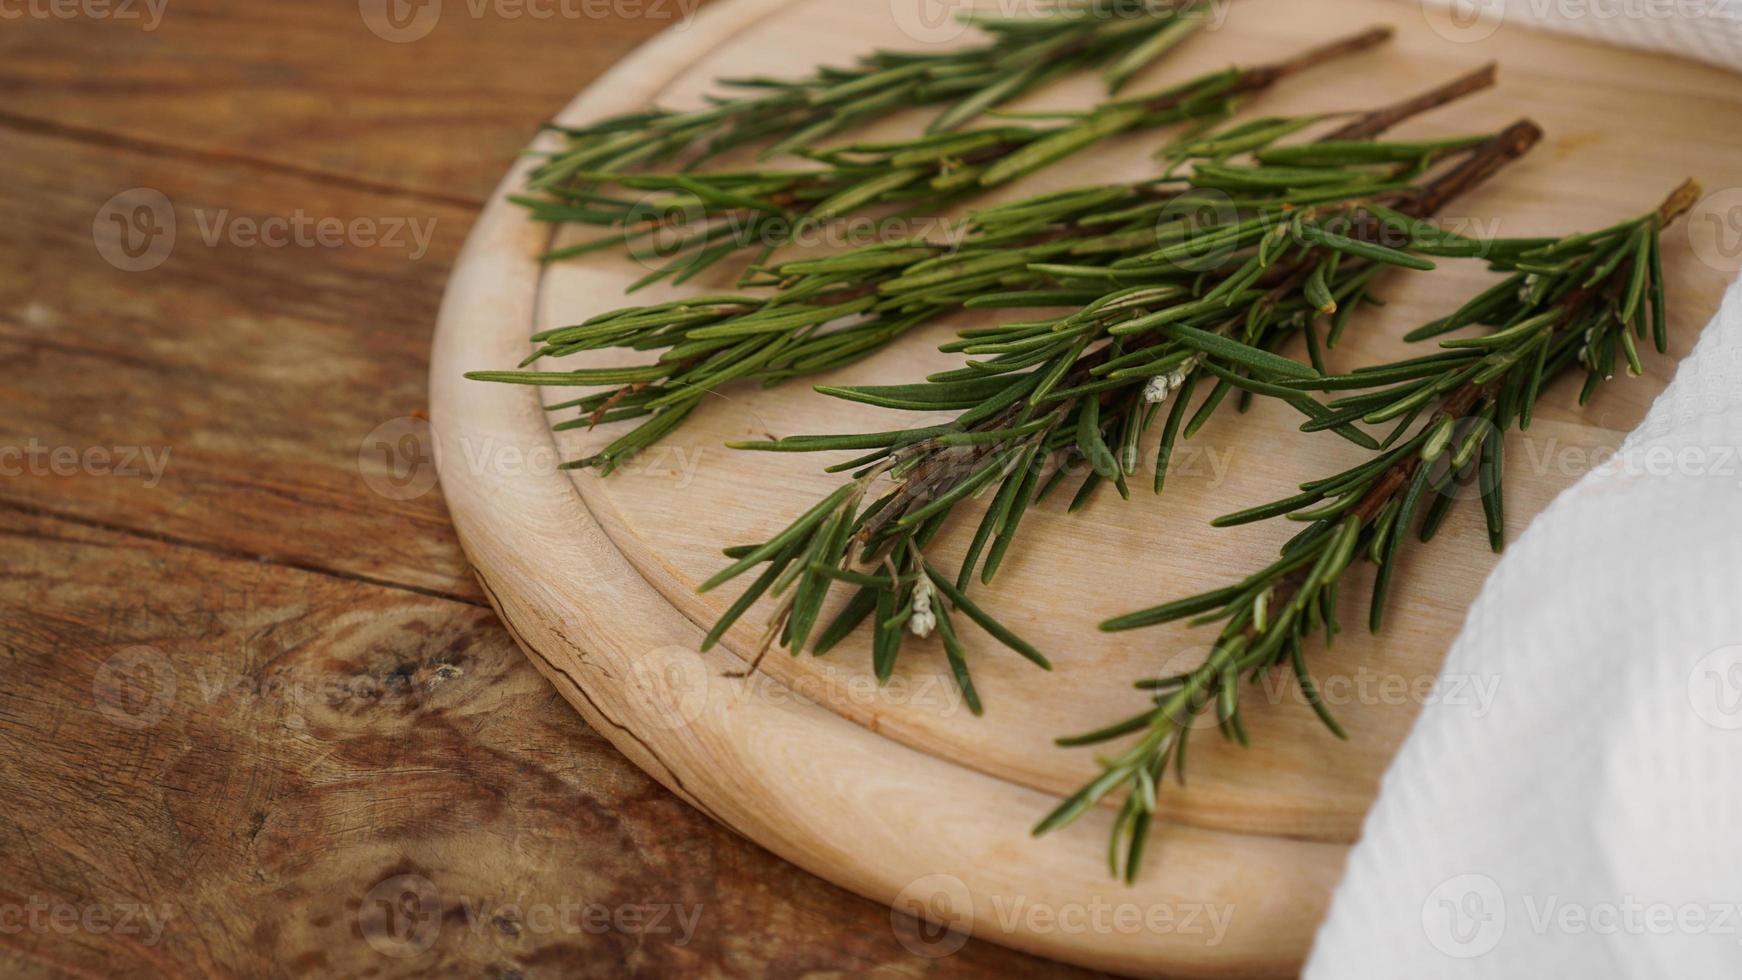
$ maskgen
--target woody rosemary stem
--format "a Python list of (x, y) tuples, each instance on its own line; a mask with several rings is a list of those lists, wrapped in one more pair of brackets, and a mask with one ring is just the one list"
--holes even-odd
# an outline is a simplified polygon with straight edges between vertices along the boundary
[(1038, 16), (1002, 18), (969, 15), (961, 19), (991, 36), (989, 43), (943, 52), (877, 51), (848, 68), (821, 68), (808, 77), (723, 79), (720, 84), (748, 94), (710, 97), (706, 107), (687, 111), (646, 110), (619, 115), (582, 126), (549, 125), (566, 143), (532, 175), (532, 188), (563, 189), (577, 171), (592, 170), (626, 171), (654, 160), (670, 164), (683, 156), (686, 171), (729, 150), (758, 145), (760, 160), (813, 147), (832, 136), (913, 107), (940, 107), (926, 131), (947, 132), (986, 112), (1071, 73), (1100, 69), (1110, 91), (1115, 91), (1199, 26), (1204, 0), (1119, 4), (1107, 12), (1086, 3), (1060, 2)]
[[(1337, 399), (1303, 428), (1323, 428), (1345, 420), (1377, 425), (1399, 420), (1372, 460), (1326, 478), (1302, 484), (1299, 494), (1217, 519), (1220, 527), (1285, 516), (1308, 525), (1283, 546), (1279, 560), (1234, 585), (1110, 620), (1102, 628), (1121, 631), (1189, 618), (1193, 623), (1224, 622), (1205, 663), (1185, 673), (1138, 684), (1155, 692), (1154, 708), (1100, 731), (1059, 741), (1067, 745), (1087, 745), (1141, 732), (1138, 743), (1102, 764), (1101, 774), (1064, 802), (1035, 828), (1040, 834), (1068, 823), (1118, 787), (1130, 789), (1115, 821), (1112, 865), (1134, 877), (1156, 809), (1156, 789), (1169, 763), (1180, 773), (1192, 718), (1211, 709), (1224, 736), (1245, 744), (1239, 684), (1278, 667), (1291, 669), (1308, 703), (1332, 734), (1347, 737), (1320, 697), (1306, 666), (1304, 642), (1315, 632), (1335, 636), (1338, 589), (1346, 570), (1361, 556), (1377, 566), (1368, 628), (1379, 629), (1389, 580), (1403, 537), (1414, 529), (1423, 543), (1433, 538), (1466, 480), (1476, 478), (1492, 546), (1498, 551), (1504, 542), (1503, 444), (1509, 428), (1528, 429), (1532, 409), (1547, 383), (1581, 361), (1588, 372), (1583, 398), (1624, 358), (1631, 374), (1641, 371), (1635, 340), (1650, 335), (1660, 352), (1665, 346), (1665, 310), (1659, 241), (1662, 229), (1690, 208), (1700, 192), (1692, 181), (1680, 185), (1655, 211), (1597, 232), (1555, 238), (1489, 242), (1491, 266), (1512, 274), (1450, 314), (1409, 334), (1420, 340), (1479, 324), (1494, 326), (1491, 333), (1442, 341), (1438, 354), (1279, 384), (1276, 388), (1363, 392)], [(1392, 228), (1416, 235), (1411, 216), (1395, 213), (1384, 217)], [(1411, 426), (1430, 404), (1435, 406), (1418, 429)]]
[(1321, 138), (1323, 142), (1366, 139), (1371, 139), (1414, 116), (1430, 111), (1492, 86), (1496, 80), (1497, 64), (1491, 62), (1446, 84), (1362, 115)]
[[(1388, 467), (1349, 511), (1351, 518), (1365, 530), (1393, 503), (1399, 501), (1411, 485), (1415, 474), (1430, 461), (1419, 454), (1409, 454)], [(1495, 397), (1499, 382), (1492, 380), (1478, 381), (1470, 380), (1451, 391), (1422, 427), (1424, 433), (1453, 426), (1475, 416), (1483, 405)], [(1564, 337), (1577, 321), (1582, 307), (1599, 297), (1602, 284), (1617, 282), (1606, 276), (1597, 282), (1580, 285), (1556, 302), (1550, 316), (1544, 323), (1544, 350), (1557, 338)], [(1700, 185), (1690, 180), (1680, 184), (1655, 211), (1655, 227), (1661, 229), (1688, 211), (1699, 197)], [(1279, 596), (1298, 586), (1300, 575), (1296, 573), (1278, 587)], [(1543, 379), (1538, 379), (1530, 394), (1532, 402), (1541, 396)], [(1500, 493), (1496, 485), (1482, 488), (1483, 495)], [(1484, 438), (1501, 439), (1504, 433), (1496, 431)], [(1494, 549), (1499, 551), (1500, 541), (1496, 536)], [(1497, 527), (1490, 530), (1497, 536), (1501, 529)], [(1641, 267), (1649, 271), (1649, 259)]]
[[(721, 618), (707, 640), (711, 644), (764, 593), (784, 596), (767, 637), (797, 652), (805, 646), (830, 583), (843, 580), (859, 589), (816, 638), (815, 652), (827, 651), (867, 618), (874, 624), (873, 670), (887, 679), (902, 646), (903, 626), (925, 612), (913, 634), (924, 637), (936, 623), (957, 682), (975, 711), (979, 706), (958, 634), (946, 627), (951, 606), (969, 616), (1010, 647), (1044, 667), (1046, 659), (967, 598), (972, 578), (989, 583), (1016, 537), (1023, 512), (1051, 491), (1068, 467), (1043, 472), (1060, 453), (1078, 453), (1091, 464), (1072, 509), (1100, 482), (1112, 481), (1124, 494), (1136, 443), (1155, 416), (1153, 409), (1178, 387), (1162, 457), (1200, 372), (1223, 383), (1273, 389), (1278, 380), (1314, 378), (1318, 373), (1270, 350), (1294, 331), (1293, 317), (1320, 305), (1300, 295), (1303, 271), (1356, 306), (1359, 293), (1386, 264), (1432, 267), (1418, 257), (1330, 232), (1320, 221), (1353, 217), (1377, 198), (1443, 201), (1479, 182), (1534, 143), (1534, 127), (1521, 123), (1493, 136), (1414, 144), (1337, 141), (1271, 148), (1275, 139), (1306, 125), (1291, 119), (1191, 139), (1211, 160), (1173, 191), (1079, 201), (1068, 192), (1010, 206), (1007, 216), (981, 216), (991, 237), (1006, 223), (1079, 257), (1075, 265), (995, 252), (968, 261), (1053, 280), (968, 299), (971, 309), (1084, 300), (1074, 314), (968, 330), (946, 349), (991, 356), (911, 385), (819, 389), (850, 401), (921, 411), (960, 410), (953, 424), (857, 435), (801, 436), (738, 446), (768, 451), (872, 450), (829, 469), (858, 471), (856, 477), (767, 543), (727, 550), (734, 563), (702, 586), (709, 590), (765, 562), (769, 567)], [(957, 574), (946, 579), (924, 553), (959, 504), (977, 492), (992, 498)], [(1229, 165), (1222, 146), (1258, 153), (1330, 153), (1331, 163), (1284, 167), (1290, 181), (1317, 188), (1308, 206), (1296, 206), (1287, 189), (1261, 188), (1270, 171)], [(1207, 225), (1161, 212), (1196, 191), (1199, 179), (1233, 183), (1245, 203)], [(1112, 215), (1137, 215), (1142, 230), (1079, 241), (1073, 231), (1112, 204)], [(1418, 112), (1447, 101), (1438, 92), (1474, 92), (1493, 77), (1486, 68), (1405, 104)], [(900, 282), (957, 269), (932, 256), (878, 287), (900, 295)], [(1237, 241), (1222, 261), (1200, 268), (1198, 241)], [(1449, 156), (1455, 163), (1421, 188), (1404, 181)], [(1324, 412), (1304, 393), (1285, 393), (1313, 419)], [(1221, 401), (1212, 392), (1185, 431), (1187, 436)], [(1387, 108), (1359, 119), (1399, 120), (1409, 114)], [(871, 483), (887, 479), (893, 484), (879, 495), (869, 494)], [(1257, 285), (1267, 269), (1282, 281)], [(1375, 444), (1344, 426), (1344, 434)]]
[[(787, 262), (767, 272), (778, 288), (772, 296), (715, 295), (620, 310), (535, 335), (540, 345), (525, 363), (606, 348), (665, 349), (652, 364), (627, 368), (472, 372), (469, 378), (525, 384), (595, 386), (606, 390), (552, 406), (553, 411), (578, 409), (579, 418), (557, 424), (559, 431), (639, 418), (647, 420), (591, 455), (571, 464), (611, 472), (620, 461), (674, 432), (689, 411), (719, 384), (754, 379), (766, 384), (849, 364), (923, 323), (982, 300), (1002, 306), (1042, 306), (1086, 302), (1108, 295), (1114, 281), (1139, 281), (1141, 276), (1101, 269), (1164, 243), (1201, 202), (1193, 198), (1191, 180), (1163, 178), (1032, 197), (972, 213), (967, 236), (952, 244), (923, 240), (897, 240), (825, 258)], [(1369, 134), (1493, 83), (1493, 67), (1486, 66), (1416, 97), (1356, 116), (1352, 125)], [(1253, 149), (1334, 114), (1317, 114), (1272, 122), (1264, 131), (1239, 137), (1239, 145)], [(1347, 42), (1299, 57), (1279, 71), (1285, 74), (1348, 47), (1369, 44), (1380, 33), (1369, 32)], [(1189, 159), (1193, 147), (1215, 148), (1197, 133), (1163, 149), (1173, 160)], [(1409, 147), (1425, 161), (1463, 148), (1460, 140)], [(1084, 269), (1113, 279), (1074, 281)]]
[[(1051, 125), (1018, 125), (1018, 115), (999, 125), (884, 142), (864, 142), (804, 153), (816, 166), (794, 169), (652, 173), (577, 168), (564, 177), (578, 186), (579, 199), (566, 199), (561, 186), (545, 187), (554, 197), (515, 197), (537, 220), (614, 229), (614, 233), (552, 251), (544, 258), (553, 260), (620, 247), (648, 263), (652, 270), (629, 287), (631, 292), (667, 278), (678, 284), (746, 249), (759, 248), (749, 275), (763, 271), (772, 254), (805, 232), (876, 207), (898, 207), (901, 214), (937, 212), (976, 193), (1023, 178), (1123, 134), (1231, 115), (1240, 102), (1304, 71), (1372, 48), (1391, 38), (1390, 28), (1371, 28), (1273, 64), (1213, 71), (1152, 94), (1106, 101), (1086, 111), (1041, 114)], [(639, 198), (601, 192), (603, 186), (641, 193)], [(1194, 16), (1183, 23), (1193, 29), (1205, 22)]]
[(1375, 26), (1307, 50), (1288, 59), (1246, 71), (1227, 91), (1231, 94), (1240, 94), (1262, 90), (1289, 76), (1336, 59), (1356, 54), (1388, 41), (1394, 36), (1394, 30), (1388, 26)]
[[(1407, 212), (1429, 215), (1494, 174), (1503, 165), (1526, 154), (1541, 138), (1541, 129), (1528, 120), (1518, 121), (1478, 148), (1468, 158), (1430, 184), (1402, 207)], [(883, 508), (860, 528), (861, 541), (874, 540), (890, 520), (905, 510), (907, 500), (928, 501), (955, 489), (946, 483), (952, 476), (958, 482), (974, 472), (974, 463), (1001, 450), (995, 442), (973, 447), (974, 454), (966, 460), (952, 459), (948, 467), (918, 468), (893, 492), (891, 505)], [(1089, 381), (1095, 368), (1106, 362), (1115, 349), (1105, 346), (1085, 355), (1071, 365), (1058, 387), (1067, 390)], [(1274, 306), (1284, 298), (1313, 267), (1317, 260), (1311, 252), (1297, 262), (1285, 281), (1272, 288), (1261, 301)], [(1022, 417), (1025, 406), (1020, 401), (994, 416), (967, 428), (971, 433), (1004, 431)], [(1135, 338), (1126, 347), (1126, 352), (1168, 342), (1167, 335), (1158, 333)], [(1442, 91), (1470, 92), (1482, 87), (1469, 85), (1473, 76), (1464, 76)], [(1408, 102), (1421, 112), (1450, 99), (1420, 98)], [(1109, 389), (1093, 396), (1104, 404), (1116, 398), (1118, 389)], [(1409, 116), (1384, 109), (1398, 121)], [(915, 445), (912, 452), (925, 452), (926, 442)], [(1054, 412), (1062, 422), (1065, 406)]]

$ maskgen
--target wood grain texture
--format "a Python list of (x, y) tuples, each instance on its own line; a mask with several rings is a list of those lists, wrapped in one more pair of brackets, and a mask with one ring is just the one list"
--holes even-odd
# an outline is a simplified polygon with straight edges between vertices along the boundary
[[(6, 799), (0, 882), (0, 972), (8, 976), (794, 976), (820, 971), (989, 976), (1030, 968), (1019, 955), (980, 943), (935, 966), (906, 952), (885, 911), (776, 860), (658, 788), (577, 717), (518, 652), (487, 609), (0, 509), (0, 657), (13, 681), (0, 696), (0, 799)], [(399, 901), (404, 886), (420, 896), (407, 919), (387, 919), (381, 903)], [(94, 924), (63, 932), (50, 917), (63, 907)]]
[[(292, 564), (323, 567), (480, 601), (445, 531), (445, 512), (430, 479), (385, 498), (359, 477), (358, 454), (372, 430), (423, 411), (424, 320), (470, 218), (466, 212), (276, 174), (240, 173), (36, 133), (0, 131), (10, 179), (0, 193), (0, 248), (30, 260), (0, 273), (0, 355), (24, 368), (11, 381), (5, 420), (7, 446), (138, 447), (140, 476), (113, 480), (43, 470), (7, 485), (7, 499), (98, 522), (117, 519), (177, 539), (206, 542)], [(345, 220), (394, 215), (433, 230), (427, 253), (358, 246), (277, 249), (204, 242), (200, 222), (247, 223), (300, 212)], [(111, 196), (133, 186), (157, 189), (173, 204), (177, 230), (175, 249), (160, 267), (137, 275), (112, 268), (92, 248), (91, 221)], [(156, 480), (145, 466), (147, 452), (166, 462)], [(382, 514), (393, 514), (395, 531), (381, 533)]]
[[(1435, 543), (1433, 565), (1412, 560), (1394, 582), (1395, 615), (1376, 638), (1354, 632), (1314, 660), (1321, 684), (1344, 692), (1339, 715), (1355, 737), (1347, 747), (1326, 735), (1287, 681), (1250, 719), (1252, 751), (1197, 739), (1192, 786), (1166, 796), (1166, 843), (1129, 899), (1140, 905), (1230, 904), (1235, 926), (1214, 945), (1177, 935), (1067, 935), (990, 914), (1016, 894), (1082, 907), (1107, 888), (1097, 856), (1104, 814), (1055, 841), (1020, 842), (1051, 799), (1094, 773), (1090, 752), (1057, 752), (1049, 740), (1129, 715), (1144, 703), (1129, 682), (1202, 657), (1203, 637), (1181, 628), (1107, 637), (1086, 631), (1096, 619), (1243, 575), (1273, 553), (1284, 529), (1209, 530), (1209, 516), (1264, 500), (1360, 456), (1335, 438), (1301, 439), (1290, 411), (1270, 405), (1210, 425), (1194, 443), (1204, 468), (1158, 502), (1102, 500), (1081, 516), (1039, 508), (1026, 542), (982, 602), (1054, 656), (1059, 670), (1045, 676), (983, 641), (972, 651), (988, 717), (975, 721), (945, 696), (939, 657), (909, 656), (890, 691), (867, 692), (864, 642), (823, 659), (770, 657), (754, 683), (730, 680), (761, 632), (754, 613), (727, 639), (733, 654), (696, 655), (696, 641), (733, 593), (696, 597), (693, 586), (719, 567), (719, 546), (764, 539), (836, 482), (813, 458), (734, 454), (716, 447), (747, 435), (883, 429), (912, 418), (811, 397), (802, 386), (721, 392), (677, 438), (617, 476), (508, 473), (478, 462), (487, 446), (554, 458), (536, 394), (463, 383), (463, 369), (510, 366), (526, 352), (525, 333), (598, 313), (643, 269), (609, 256), (539, 271), (532, 261), (546, 239), (509, 209), (492, 205), (454, 272), (431, 379), (449, 505), (496, 605), (552, 679), (590, 720), (606, 719), (619, 746), (692, 802), (802, 865), (877, 899), (908, 898), (910, 884), (946, 874), (972, 898), (974, 934), (1124, 972), (1286, 972), (1295, 966), (1383, 769), (1432, 686), (1442, 654), (1492, 561), (1478, 515), (1464, 507)], [(1686, 173), (1720, 189), (1738, 185), (1742, 137), (1704, 124), (1736, 107), (1735, 87), (1718, 71), (1511, 30), (1475, 46), (1453, 43), (1419, 15), (1402, 20), (1396, 45), (1344, 71), (1318, 73), (1265, 100), (1260, 112), (1361, 107), (1439, 82), (1492, 56), (1502, 62), (1502, 88), (1415, 123), (1403, 133), (1428, 136), (1491, 129), (1528, 114), (1550, 130), (1548, 145), (1443, 215), (1485, 234), (1527, 235), (1602, 225), (1651, 207)], [(801, 0), (739, 0), (683, 37), (664, 36), (570, 106), (571, 121), (657, 99), (668, 104), (697, 96), (709, 77), (835, 60), (873, 40), (899, 43), (888, 10)], [(1551, 392), (1530, 437), (1510, 440), (1512, 534), (1620, 438), (1667, 379), (1674, 358), (1657, 358), (1646, 378), (1611, 386), (1579, 412), (1566, 385)], [(1174, 80), (1230, 60), (1260, 61), (1398, 12), (1377, 0), (1332, 0), (1307, 7), (1278, 0), (1247, 0), (1164, 70)], [(1488, 281), (1478, 267), (1385, 282), (1386, 311), (1365, 318), (1337, 354), (1343, 367), (1401, 351), (1398, 335)], [(1672, 280), (1672, 356), (1684, 353), (1711, 310), (1734, 264), (1696, 255), (1684, 231), (1665, 243)], [(888, 383), (952, 362), (928, 351), (957, 321), (818, 382)], [(857, 793), (837, 803), (842, 772), (888, 797), (926, 799), (954, 817), (984, 799), (971, 827), (913, 827), (914, 814), (885, 805), (868, 814)], [(1153, 137), (1098, 152), (1044, 177), (1053, 186), (1139, 173)], [(564, 435), (554, 455), (576, 459), (614, 433)], [(1500, 678), (1462, 678), (1471, 710)]]
[[(1088, 976), (975, 939), (947, 958), (916, 958), (899, 939), (912, 922), (796, 868), (669, 795), (589, 727), (532, 668), (488, 609), (450, 528), (439, 489), (381, 481), (393, 469), (429, 474), (426, 443), (359, 462), (373, 431), (424, 410), (429, 325), (474, 210), (528, 134), (579, 87), (666, 23), (640, 19), (564, 21), (455, 17), (419, 44), (389, 45), (364, 29), (355, 3), (172, 1), (158, 31), (92, 18), (0, 21), (0, 406), (0, 450), (168, 452), (157, 481), (139, 456), (93, 469), (0, 463), (0, 739), (0, 976), (371, 976)], [(269, 248), (203, 240), (200, 219), (293, 216), (434, 221), (427, 254), (363, 245)], [(181, 229), (175, 252), (151, 272), (121, 272), (93, 248), (93, 219), (113, 195), (140, 186), (164, 192)], [(437, 916), (389, 921), (384, 911), (408, 895), (406, 874), (431, 883)], [(168, 910), (157, 933), (144, 914)]]
[[(238, 5), (215, 0), (132, 0), (136, 18), (9, 16), (0, 35), (0, 92), (7, 93), (0, 116), (15, 125), (58, 127), (109, 143), (141, 143), (167, 151), (205, 156), (230, 164), (236, 171), (283, 170), (453, 203), (477, 203), (493, 185), (501, 167), (549, 112), (651, 34), (681, 24), (698, 0), (642, 0), (613, 4), (555, 0), (460, 0), (418, 6), (440, 10), (439, 19), (413, 41), (391, 41), (371, 30), (388, 4), (380, 0), (310, 4), (284, 1)], [(163, 8), (155, 23), (146, 14), (151, 6)]]

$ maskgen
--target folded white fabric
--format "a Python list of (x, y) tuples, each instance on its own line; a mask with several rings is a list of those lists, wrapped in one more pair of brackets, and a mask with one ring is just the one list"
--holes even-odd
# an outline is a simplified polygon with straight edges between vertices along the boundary
[(1514, 542), (1480, 593), (1442, 671), (1497, 686), (1491, 710), (1480, 717), (1466, 705), (1428, 705), (1388, 773), (1309, 961), (1308, 978), (1733, 978), (1742, 976), (1742, 284), (1737, 284), (1643, 424), (1610, 460), (1563, 494)]
[[(1484, 714), (1449, 700), (1427, 706), (1387, 774), (1305, 970), (1307, 978), (1736, 978), (1742, 974), (1742, 285), (1737, 283), (1666, 391), (1613, 459), (1564, 493), (1514, 542), (1482, 590), (1443, 667), (1444, 675), (1494, 685), (1495, 699)], [(1404, 0), (1452, 7), (1454, 28), (1473, 41), (1506, 24), (1523, 24), (1742, 68), (1742, 0)]]
[(1450, 28), (1458, 40), (1479, 41), (1506, 24), (1520, 24), (1646, 50), (1668, 52), (1731, 68), (1742, 68), (1742, 3), (1737, 0), (1404, 0), (1413, 5), (1432, 5), (1450, 10)]

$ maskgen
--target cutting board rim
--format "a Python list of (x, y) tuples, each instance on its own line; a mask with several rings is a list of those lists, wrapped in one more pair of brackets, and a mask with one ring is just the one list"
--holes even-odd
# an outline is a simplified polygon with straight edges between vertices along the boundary
[[(502, 325), (529, 321), (545, 233), (505, 198), (521, 186), (532, 161), (521, 160), (494, 191), (454, 268), (437, 323), (431, 367), (431, 424), (436, 460), (452, 518), (482, 588), (518, 644), (584, 718), (665, 787), (732, 829), (819, 876), (873, 900), (911, 912), (942, 909), (941, 923), (969, 935), (1074, 964), (1135, 975), (1177, 970), (1195, 974), (1287, 975), (1296, 969), (1347, 853), (1345, 846), (1182, 827), (1158, 829), (1154, 849), (1167, 854), (1173, 873), (1148, 875), (1129, 888), (1107, 878), (1103, 846), (1113, 815), (1101, 809), (1060, 834), (1035, 842), (1028, 829), (1053, 798), (901, 746), (801, 698), (757, 698), (734, 691), (707, 695), (687, 723), (672, 729), (668, 707), (696, 701), (695, 689), (769, 682), (732, 678), (744, 661), (729, 651), (694, 652), (704, 631), (668, 606), (599, 532), (565, 472), (501, 472), (455, 464), (483, 440), (537, 457), (555, 448), (536, 390), (465, 382), (463, 372), (525, 348), (525, 333)], [(767, 767), (768, 744), (743, 734), (773, 727), (866, 784), (882, 769), (929, 798), (939, 819), (901, 828), (886, 846), (842, 847), (840, 811), (821, 806), (791, 780), (764, 779), (755, 806), (745, 806), (738, 778)], [(645, 104), (699, 54), (799, 0), (724, 0), (704, 8), (687, 30), (662, 33), (599, 78), (562, 111), (561, 120), (593, 118)], [(1010, 903), (1053, 909), (1118, 904), (1179, 910), (1238, 905), (1242, 926), (1217, 945), (1182, 930), (1146, 931), (1124, 944), (1042, 926), (1023, 915), (1007, 927)], [(583, 617), (547, 584), (566, 571), (612, 593), (610, 624)], [(623, 638), (657, 636), (688, 637), (660, 649), (671, 657), (654, 673)], [(1016, 881), (992, 856), (1013, 846), (1026, 849), (1030, 869)], [(1249, 867), (1281, 868), (1260, 897), (1250, 894)], [(644, 733), (668, 735), (657, 747)]]
[[(1030, 840), (1028, 830), (1056, 796), (892, 739), (852, 713), (787, 696), (759, 694), (780, 685), (779, 671), (743, 679), (742, 641), (698, 654), (704, 628), (678, 608), (632, 559), (566, 472), (459, 465), (484, 445), (533, 459), (561, 457), (537, 389), (465, 382), (463, 371), (518, 360), (541, 299), (548, 231), (506, 200), (536, 162), (528, 156), (513, 168), (492, 195), (454, 268), (437, 326), (431, 366), (431, 413), (436, 462), (459, 537), (490, 602), (528, 656), (588, 722), (670, 790), (727, 826), (825, 879), (903, 911), (944, 910), (943, 923), (995, 942), (1068, 962), (1125, 973), (1288, 975), (1298, 968), (1347, 856), (1348, 845), (1170, 823), (1158, 827), (1153, 849), (1168, 865), (1127, 888), (1107, 878), (1104, 843), (1113, 815), (1102, 808), (1053, 838)], [(663, 32), (595, 81), (557, 116), (570, 123), (643, 107), (711, 50), (803, 0), (722, 0), (703, 9), (686, 29)], [(1237, 906), (1239, 923), (1219, 944), (1180, 931), (1147, 932), (1113, 942), (1105, 935), (1071, 933), (1007, 915), (1012, 899), (1055, 908), (1106, 902), (1173, 907)], [(858, 784), (878, 784), (916, 794), (949, 820), (886, 815), (857, 848), (842, 840), (843, 821), (855, 817), (842, 773)], [(799, 752), (790, 767), (770, 767), (771, 746)], [(586, 601), (563, 583), (586, 582)]]

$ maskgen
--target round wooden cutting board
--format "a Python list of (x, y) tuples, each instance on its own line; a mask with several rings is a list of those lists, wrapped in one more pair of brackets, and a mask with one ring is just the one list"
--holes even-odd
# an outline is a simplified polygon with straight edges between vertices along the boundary
[[(1348, 466), (1362, 451), (1329, 434), (1300, 435), (1293, 410), (1261, 402), (1243, 416), (1227, 410), (1176, 456), (1166, 495), (1105, 493), (1077, 515), (1053, 497), (1030, 513), (1022, 540), (980, 602), (1054, 658), (1044, 673), (975, 631), (965, 639), (987, 713), (975, 719), (956, 695), (935, 642), (910, 641), (893, 682), (875, 687), (863, 636), (820, 658), (772, 654), (746, 679), (765, 616), (752, 610), (719, 649), (700, 655), (698, 641), (741, 585), (699, 597), (694, 586), (722, 566), (722, 546), (762, 541), (837, 484), (821, 467), (842, 457), (741, 453), (722, 448), (727, 439), (891, 428), (917, 419), (816, 396), (806, 383), (722, 390), (675, 436), (607, 478), (555, 468), (616, 436), (613, 430), (552, 435), (539, 390), (465, 381), (464, 370), (512, 367), (529, 351), (528, 334), (624, 304), (623, 288), (647, 271), (621, 254), (540, 266), (553, 237), (503, 198), (524, 181), (523, 161), (484, 212), (452, 277), (434, 344), (431, 395), (438, 464), (454, 521), (487, 594), (526, 652), (587, 719), (676, 794), (780, 855), (844, 887), (975, 936), (1076, 963), (1133, 974), (1285, 975), (1298, 970), (1383, 771), (1424, 702), (1478, 712), (1504, 693), (1505, 677), (1436, 679), (1442, 656), (1493, 561), (1477, 506), (1461, 505), (1433, 545), (1406, 549), (1383, 632), (1351, 631), (1310, 659), (1320, 687), (1351, 736), (1342, 744), (1322, 729), (1291, 680), (1257, 686), (1248, 697), (1249, 750), (1205, 734), (1193, 740), (1188, 787), (1168, 786), (1144, 872), (1132, 887), (1107, 877), (1108, 808), (1039, 841), (1028, 830), (1065, 794), (1096, 772), (1092, 751), (1056, 749), (1051, 740), (1129, 716), (1147, 703), (1131, 682), (1195, 664), (1210, 634), (1182, 626), (1111, 635), (1094, 631), (1097, 620), (1243, 577), (1269, 558), (1290, 530), (1272, 523), (1215, 531), (1210, 517), (1285, 495), (1294, 484)], [(1742, 129), (1716, 123), (1739, 116), (1742, 85), (1717, 69), (1546, 36), (1508, 25), (1479, 39), (1410, 3), (1375, 0), (1241, 0), (1217, 8), (1218, 24), (1132, 84), (1134, 93), (1232, 63), (1257, 64), (1375, 22), (1397, 26), (1391, 45), (1292, 80), (1251, 107), (1264, 113), (1372, 107), (1497, 59), (1499, 87), (1407, 124), (1399, 136), (1489, 131), (1528, 115), (1549, 134), (1533, 154), (1442, 213), (1455, 229), (1491, 236), (1593, 229), (1653, 207), (1684, 176), (1700, 177), (1712, 195), (1666, 237), (1672, 357), (1647, 357), (1647, 377), (1615, 380), (1581, 411), (1568, 384), (1550, 391), (1530, 433), (1508, 441), (1511, 536), (1635, 425), (1713, 310), (1734, 265), (1727, 237), (1742, 181)], [(694, 105), (718, 76), (797, 74), (820, 62), (844, 63), (871, 47), (950, 43), (926, 0), (722, 0), (630, 57), (575, 100), (559, 118), (573, 124), (649, 104)], [(1387, 306), (1360, 315), (1332, 359), (1343, 368), (1398, 354), (1401, 334), (1489, 282), (1479, 264), (1448, 262), (1435, 274), (1396, 273), (1381, 281)], [(971, 319), (957, 317), (815, 383), (897, 383), (955, 363), (934, 348)], [(1164, 134), (1146, 133), (1094, 150), (1000, 195), (1144, 175)], [(1027, 100), (1021, 108), (1088, 105), (1098, 90), (1091, 78), (1067, 80)], [(917, 955), (947, 955), (960, 938), (894, 919)], [(735, 268), (673, 290), (650, 289), (634, 303), (729, 287)], [(934, 553), (954, 560), (977, 518), (977, 503)], [(1343, 618), (1364, 623), (1364, 590), (1357, 579)], [(915, 119), (899, 119), (877, 132), (913, 132)]]

